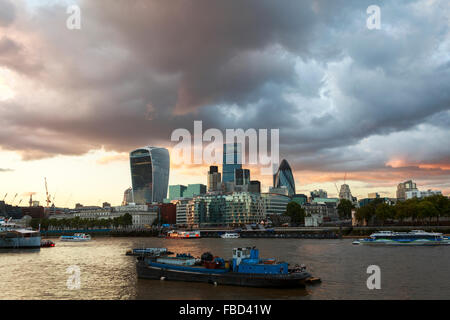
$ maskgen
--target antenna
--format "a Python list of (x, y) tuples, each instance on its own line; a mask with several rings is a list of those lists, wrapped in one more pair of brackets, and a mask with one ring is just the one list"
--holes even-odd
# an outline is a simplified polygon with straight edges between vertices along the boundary
[(344, 184), (346, 184), (347, 171), (346, 173), (345, 171), (344, 180)]

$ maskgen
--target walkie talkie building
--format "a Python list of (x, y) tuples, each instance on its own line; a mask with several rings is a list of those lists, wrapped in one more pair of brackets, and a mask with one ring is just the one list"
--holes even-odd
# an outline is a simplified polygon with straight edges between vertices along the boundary
[(130, 163), (132, 182), (132, 195), (133, 201), (137, 204), (143, 204), (155, 202), (161, 202), (167, 197), (168, 183), (169, 179), (170, 159), (168, 150), (165, 148), (151, 147), (147, 146), (130, 152)]

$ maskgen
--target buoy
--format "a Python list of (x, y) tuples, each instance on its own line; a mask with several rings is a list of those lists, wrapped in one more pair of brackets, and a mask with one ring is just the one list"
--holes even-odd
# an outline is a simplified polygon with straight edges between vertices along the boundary
[(217, 286), (217, 282), (214, 282), (214, 286)]
[(160, 279), (161, 281), (165, 280), (165, 277), (163, 275)]

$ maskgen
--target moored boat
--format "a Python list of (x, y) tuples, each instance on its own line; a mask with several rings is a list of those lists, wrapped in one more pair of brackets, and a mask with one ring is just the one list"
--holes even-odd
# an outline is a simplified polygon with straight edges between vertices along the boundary
[(278, 287), (282, 288), (293, 287), (301, 287), (305, 285), (305, 281), (312, 277), (303, 267), (297, 266), (291, 269), (286, 262), (278, 262), (273, 259), (263, 259), (259, 258), (259, 250), (255, 248), (237, 248), (233, 249), (233, 256), (230, 262), (218, 257), (214, 257), (209, 253), (203, 254), (201, 259), (196, 259), (188, 254), (171, 257), (162, 257), (158, 258), (144, 257), (139, 257), (137, 261), (137, 273), (139, 278), (211, 283), (217, 285), (229, 285), (259, 287)]
[(404, 232), (382, 231), (376, 232), (371, 234), (369, 238), (361, 239), (359, 240), (360, 244), (369, 245), (387, 245), (406, 246), (410, 245), (423, 246), (448, 245), (450, 242), (449, 238), (443, 235), (442, 233), (428, 232), (421, 230), (413, 230), (410, 232)]
[(41, 247), (54, 247), (55, 245), (56, 244), (52, 241), (47, 239), (43, 240), (41, 240)]
[(128, 250), (125, 255), (132, 256), (155, 256), (168, 255), (173, 253), (169, 251), (168, 252), (167, 248), (137, 248), (129, 250)]
[(240, 234), (239, 233), (235, 233), (227, 232), (223, 234), (222, 233), (221, 238), (226, 239), (233, 239), (240, 238)]
[(32, 229), (23, 227), (2, 219), (0, 222), (0, 248), (40, 248), (41, 238), (40, 232)]
[(61, 236), (60, 239), (61, 241), (72, 242), (78, 242), (89, 241), (91, 240), (91, 236), (89, 234), (81, 233), (75, 233), (74, 235), (70, 236)]
[(166, 238), (173, 239), (191, 239), (200, 238), (201, 236), (200, 231), (180, 231), (172, 230), (167, 233)]

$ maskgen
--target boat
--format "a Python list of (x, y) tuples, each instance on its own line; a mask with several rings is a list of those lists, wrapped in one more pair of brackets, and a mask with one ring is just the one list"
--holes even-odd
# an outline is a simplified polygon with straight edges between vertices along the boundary
[(41, 240), (41, 236), (40, 231), (34, 230), (31, 228), (27, 228), (11, 223), (11, 218), (7, 221), (1, 218), (0, 223), (0, 248), (40, 248)]
[(136, 265), (138, 278), (147, 279), (210, 283), (216, 285), (229, 285), (255, 287), (275, 287), (279, 288), (298, 287), (304, 287), (307, 280), (312, 276), (306, 271), (306, 267), (297, 265), (293, 268), (289, 268), (288, 262), (278, 262), (274, 259), (263, 259), (259, 258), (259, 250), (254, 247), (246, 247), (244, 248), (234, 248), (231, 261), (227, 261), (208, 252), (204, 253), (200, 259), (194, 257), (189, 254), (179, 254), (174, 257), (138, 257)]
[(81, 233), (76, 233), (72, 236), (61, 236), (60, 239), (61, 241), (72, 242), (78, 242), (89, 241), (91, 240), (91, 236), (89, 234)]
[(227, 232), (223, 234), (222, 233), (221, 238), (226, 239), (233, 239), (240, 238), (240, 237), (239, 233), (233, 233)]
[(39, 246), (44, 247), (54, 247), (55, 245), (56, 244), (52, 241), (47, 239), (45, 240), (41, 240), (41, 245)]
[(201, 231), (180, 231), (172, 230), (168, 232), (167, 233), (166, 238), (171, 239), (188, 239), (199, 238), (201, 237), (200, 232)]
[(360, 239), (360, 244), (369, 245), (395, 245), (400, 246), (415, 245), (426, 246), (445, 245), (449, 245), (450, 241), (448, 237), (444, 236), (442, 233), (428, 232), (421, 230), (413, 230), (410, 232), (401, 232), (385, 231), (381, 231), (371, 234), (369, 238)]
[(136, 249), (128, 250), (125, 255), (132, 256), (157, 256), (173, 254), (173, 253), (167, 250), (167, 248), (134, 248)]

